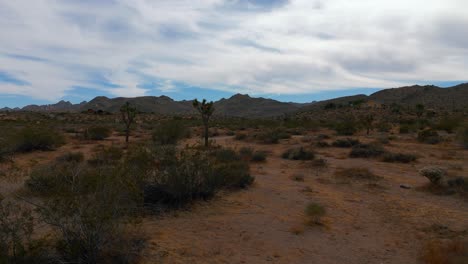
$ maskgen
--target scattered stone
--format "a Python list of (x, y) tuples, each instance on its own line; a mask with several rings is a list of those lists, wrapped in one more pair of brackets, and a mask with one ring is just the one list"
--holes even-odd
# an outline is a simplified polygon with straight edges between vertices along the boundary
[(401, 183), (400, 188), (405, 189), (410, 189), (413, 187), (411, 186), (406, 184), (402, 184)]

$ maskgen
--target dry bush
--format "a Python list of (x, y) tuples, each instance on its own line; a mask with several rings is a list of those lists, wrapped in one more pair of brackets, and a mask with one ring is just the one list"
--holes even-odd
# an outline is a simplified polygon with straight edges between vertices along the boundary
[(112, 130), (107, 127), (101, 126), (95, 126), (87, 128), (86, 128), (84, 132), (83, 133), (83, 138), (87, 140), (102, 140), (107, 138), (111, 136)]
[(305, 177), (304, 176), (304, 175), (300, 173), (296, 173), (292, 175), (291, 176), (290, 178), (294, 181), (303, 182)]
[(352, 158), (367, 158), (378, 157), (384, 154), (385, 153), (385, 149), (380, 145), (376, 144), (359, 144), (354, 146), (353, 146), (349, 156)]
[(41, 127), (26, 127), (13, 136), (12, 141), (14, 145), (14, 150), (18, 152), (27, 152), (37, 150), (42, 150), (46, 151), (53, 150), (62, 145), (65, 144), (65, 140), (62, 134), (57, 132), (53, 129)]
[(341, 179), (346, 180), (368, 180), (372, 181), (381, 179), (381, 177), (376, 175), (369, 170), (368, 168), (360, 167), (354, 167), (350, 168), (338, 168), (335, 172), (335, 176)]
[(421, 260), (426, 264), (461, 264), (468, 263), (468, 240), (453, 240), (448, 242), (440, 240), (435, 240), (427, 243), (424, 248), (422, 253)]
[(152, 136), (153, 141), (157, 144), (164, 145), (175, 145), (180, 139), (186, 138), (190, 135), (189, 131), (185, 125), (181, 121), (177, 120), (172, 120), (166, 121), (160, 123), (154, 130)]
[(326, 211), (325, 207), (317, 203), (312, 202), (308, 204), (307, 205), (304, 211), (306, 218), (306, 224), (311, 225), (323, 225), (322, 218), (325, 215)]
[(297, 160), (310, 160), (314, 159), (315, 155), (314, 152), (304, 149), (306, 148), (300, 147), (295, 147), (297, 148), (292, 148), (287, 150), (282, 154), (282, 158), (284, 159)]
[(255, 151), (252, 156), (251, 159), (252, 162), (264, 162), (266, 159), (267, 153), (264, 151)]
[(332, 143), (332, 146), (336, 147), (345, 148), (350, 148), (359, 144), (360, 144), (360, 141), (356, 139), (348, 138), (344, 139), (338, 139)]
[(447, 171), (444, 169), (440, 167), (434, 166), (428, 166), (419, 170), (419, 174), (429, 179), (430, 182), (435, 185), (441, 185), (445, 179), (446, 174), (447, 176)]
[(390, 162), (409, 163), (415, 161), (416, 161), (417, 157), (415, 155), (411, 154), (397, 153), (393, 153), (387, 152), (383, 155), (382, 160), (382, 161), (386, 162)]
[(436, 130), (428, 129), (424, 129), (426, 130), (423, 130), (418, 133), (417, 140), (422, 143), (431, 144), (436, 144), (440, 142), (441, 141), (441, 137), (439, 135)]

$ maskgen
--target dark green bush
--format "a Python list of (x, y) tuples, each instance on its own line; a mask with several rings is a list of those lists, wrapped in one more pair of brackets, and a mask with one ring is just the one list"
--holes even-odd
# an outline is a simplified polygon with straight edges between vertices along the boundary
[(420, 131), (417, 138), (419, 142), (430, 144), (436, 144), (440, 142), (441, 140), (441, 138), (437, 132), (437, 131), (430, 129), (427, 129)]
[(51, 129), (36, 127), (29, 127), (21, 130), (14, 136), (13, 141), (15, 146), (15, 150), (19, 152), (27, 152), (37, 150), (45, 150), (43, 151), (53, 150), (65, 143), (65, 140), (62, 134), (55, 131)]
[(338, 139), (332, 143), (332, 146), (336, 147), (345, 148), (349, 148), (354, 146), (360, 144), (360, 141), (356, 139), (348, 138), (344, 139)]
[(468, 124), (466, 124), (464, 125), (458, 129), (457, 134), (457, 139), (460, 143), (465, 149), (468, 149)]
[(282, 158), (284, 159), (297, 160), (310, 160), (314, 159), (315, 155), (312, 151), (309, 151), (305, 149), (302, 147), (296, 147), (298, 148), (293, 148), (289, 149), (282, 154)]
[(110, 165), (118, 163), (122, 158), (124, 153), (122, 149), (118, 147), (114, 146), (110, 146), (108, 147), (104, 147), (99, 150), (94, 154), (92, 158), (88, 160), (88, 164), (96, 166), (101, 165), (106, 165), (104, 164)]
[(165, 121), (160, 123), (155, 129), (152, 136), (153, 141), (157, 144), (164, 145), (175, 145), (180, 140), (187, 137), (190, 134), (187, 128), (181, 121), (175, 120), (171, 120), (169, 121)]
[(269, 129), (259, 133), (255, 135), (255, 138), (261, 142), (265, 144), (274, 144), (278, 143), (280, 139), (287, 139), (291, 137), (291, 135), (285, 130), (281, 128), (277, 128), (279, 129)]
[(401, 125), (400, 125), (399, 129), (399, 133), (402, 134), (406, 134), (410, 132), (411, 130), (410, 131), (410, 126), (408, 125), (403, 124)]
[(350, 157), (355, 158), (365, 158), (376, 157), (380, 156), (385, 153), (385, 151), (383, 147), (379, 145), (375, 144), (360, 144), (353, 146), (351, 151), (350, 153)]
[(243, 140), (247, 139), (247, 134), (238, 132), (238, 133), (235, 134), (235, 139), (238, 140)]
[(452, 133), (457, 130), (457, 129), (461, 124), (463, 120), (460, 116), (452, 116), (446, 115), (442, 117), (441, 118), (436, 126), (437, 129), (440, 130), (444, 130), (448, 133)]
[(321, 148), (330, 147), (330, 144), (328, 142), (324, 141), (320, 141), (316, 142), (315, 146)]
[(388, 152), (383, 155), (382, 160), (385, 162), (390, 162), (409, 163), (414, 161), (418, 158), (414, 155), (410, 154), (396, 153), (392, 153)]
[(157, 159), (158, 167), (154, 178), (146, 184), (144, 195), (146, 204), (151, 205), (161, 205), (169, 207), (178, 207), (183, 206), (197, 199), (206, 199), (211, 197), (220, 189), (244, 188), (252, 183), (254, 179), (249, 173), (249, 167), (247, 162), (243, 160), (236, 152), (230, 149), (216, 149), (212, 150), (186, 149), (178, 151), (167, 149), (157, 149), (155, 157)]
[(60, 162), (82, 162), (84, 159), (84, 154), (81, 152), (68, 152), (56, 158), (57, 161)]
[(111, 136), (112, 131), (108, 127), (100, 126), (94, 126), (86, 129), (83, 133), (83, 138), (89, 140), (102, 140), (107, 138)]
[(267, 156), (266, 152), (262, 151), (255, 151), (252, 156), (251, 159), (252, 162), (264, 162), (266, 160), (266, 156)]
[(358, 128), (358, 124), (354, 121), (351, 119), (347, 119), (349, 120), (344, 120), (339, 122), (335, 124), (334, 128), (338, 135), (343, 135), (350, 136), (357, 132)]

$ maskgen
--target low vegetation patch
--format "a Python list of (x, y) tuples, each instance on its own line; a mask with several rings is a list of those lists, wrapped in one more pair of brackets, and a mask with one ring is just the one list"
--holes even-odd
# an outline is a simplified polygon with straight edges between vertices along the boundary
[(295, 160), (310, 160), (314, 159), (315, 155), (314, 152), (304, 149), (306, 148), (300, 147), (295, 147), (297, 148), (293, 148), (289, 149), (282, 154), (282, 158), (284, 159)]
[(353, 167), (351, 168), (338, 168), (335, 172), (335, 176), (343, 180), (369, 180), (371, 181), (376, 180), (380, 180), (381, 178), (382, 177), (376, 175), (369, 170), (368, 168), (360, 167)]
[(279, 128), (277, 129), (268, 129), (262, 132), (256, 134), (255, 137), (258, 140), (262, 143), (267, 144), (275, 144), (279, 142), (279, 140), (283, 139), (287, 139), (291, 137), (291, 136), (285, 129)]
[(14, 145), (15, 151), (20, 152), (28, 152), (36, 150), (40, 150), (47, 151), (53, 150), (62, 145), (65, 144), (65, 140), (62, 134), (52, 129), (36, 127), (28, 127), (22, 129), (11, 139)]
[(102, 126), (92, 126), (94, 127), (90, 127), (84, 130), (83, 134), (83, 138), (87, 140), (103, 140), (111, 136), (112, 132), (110, 128)]
[(412, 154), (396, 153), (386, 152), (382, 157), (382, 161), (386, 162), (390, 162), (397, 163), (395, 162), (402, 163), (409, 163), (415, 161), (416, 161), (417, 157), (416, 156)]
[(336, 147), (345, 148), (350, 148), (359, 144), (360, 144), (360, 141), (356, 139), (348, 138), (344, 139), (338, 139), (332, 143), (332, 146)]
[(353, 146), (349, 156), (352, 158), (367, 158), (378, 157), (384, 154), (385, 150), (381, 145), (377, 144), (358, 144), (354, 146)]
[(190, 135), (189, 131), (185, 125), (181, 121), (177, 120), (172, 120), (168, 121), (164, 121), (159, 124), (154, 130), (152, 136), (153, 141), (157, 144), (164, 145), (175, 145), (180, 139), (186, 138)]
[(425, 177), (434, 185), (441, 185), (446, 180), (445, 178), (447, 175), (447, 171), (444, 169), (440, 167), (434, 166), (428, 166), (419, 170), (420, 175), (424, 176)]
[(460, 144), (466, 149), (468, 149), (468, 123), (466, 124), (465, 124), (461, 127), (458, 129), (457, 134), (457, 139)]
[(267, 153), (264, 151), (255, 151), (252, 156), (251, 159), (252, 162), (262, 162), (266, 161)]
[(426, 130), (423, 130), (418, 133), (417, 140), (422, 143), (431, 144), (436, 144), (440, 142), (441, 141), (441, 137), (439, 135), (436, 130), (428, 129), (424, 129)]
[(326, 208), (321, 205), (317, 203), (312, 202), (308, 204), (307, 205), (304, 211), (306, 218), (306, 224), (313, 226), (314, 225), (323, 225), (322, 217), (326, 214)]

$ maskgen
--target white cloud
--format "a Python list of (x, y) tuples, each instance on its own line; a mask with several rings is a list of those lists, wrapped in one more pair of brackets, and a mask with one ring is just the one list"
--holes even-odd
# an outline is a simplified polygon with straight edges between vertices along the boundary
[[(197, 86), (235, 92), (248, 92), (253, 94), (288, 93), (303, 93), (361, 87), (393, 87), (412, 83), (416, 80), (427, 81), (443, 81), (466, 80), (468, 67), (468, 43), (465, 37), (468, 33), (468, 2), (460, 0), (391, 0), (358, 1), (340, 0), (314, 1), (310, 0), (274, 1), (274, 6), (257, 6), (265, 1), (204, 0), (200, 1), (178, 0), (98, 0), (94, 1), (56, 0), (0, 0), (0, 69), (30, 83), (22, 86), (0, 83), (0, 94), (20, 94), (42, 99), (55, 100), (63, 96), (75, 86), (84, 86), (103, 90), (117, 96), (136, 96), (148, 94), (149, 89), (140, 88), (141, 84), (150, 80), (159, 82), (157, 88), (164, 92), (176, 91), (175, 81)], [(5, 54), (17, 54), (47, 59), (47, 61), (20, 59)], [(96, 75), (115, 86), (95, 80)]]

